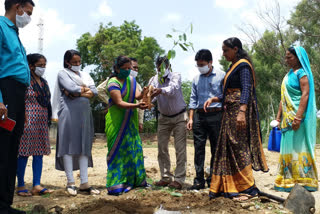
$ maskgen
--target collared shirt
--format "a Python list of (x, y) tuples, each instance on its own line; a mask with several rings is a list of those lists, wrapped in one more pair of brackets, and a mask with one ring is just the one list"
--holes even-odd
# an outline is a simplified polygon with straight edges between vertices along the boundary
[[(11, 77), (27, 86), (31, 85), (30, 84), (30, 72), (28, 64), (25, 50), (19, 38), (18, 33), (18, 28), (6, 17), (0, 15), (0, 73), (0, 79), (2, 78)], [(0, 92), (0, 102), (3, 102), (1, 91)]]
[[(200, 74), (196, 76), (193, 80), (191, 92), (189, 108), (192, 109), (202, 109), (204, 105), (204, 104), (209, 98), (214, 97), (222, 97), (223, 95), (223, 80), (225, 76), (225, 72), (220, 71), (213, 68), (212, 72), (207, 76), (203, 74), (200, 75)], [(218, 107), (222, 107), (221, 101), (216, 103), (212, 103), (209, 107), (210, 108)]]
[(180, 112), (187, 107), (183, 97), (181, 86), (182, 81), (181, 80), (181, 75), (178, 73), (174, 72), (170, 72), (165, 81), (163, 84), (159, 83), (158, 76), (159, 75), (156, 75), (150, 79), (149, 84), (156, 88), (158, 88), (162, 89), (162, 92), (155, 98), (158, 102), (158, 109), (161, 114), (169, 116), (174, 115)]

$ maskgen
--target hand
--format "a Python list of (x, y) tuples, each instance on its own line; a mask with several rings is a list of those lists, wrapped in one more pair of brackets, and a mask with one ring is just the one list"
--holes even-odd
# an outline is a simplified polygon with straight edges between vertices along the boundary
[(92, 91), (91, 90), (81, 93), (80, 97), (81, 95), (81, 97), (85, 97), (89, 99), (91, 99), (94, 95)]
[(8, 120), (7, 119), (7, 109), (3, 103), (0, 103), (0, 120), (2, 120), (2, 116), (4, 116), (4, 121)]
[(204, 103), (204, 107), (203, 108), (206, 113), (208, 111), (206, 110), (212, 103), (212, 99), (210, 98)]
[(139, 132), (142, 133), (143, 131), (143, 124), (139, 123)]
[(144, 110), (148, 108), (148, 106), (145, 102), (141, 102), (137, 104), (139, 105), (137, 107), (142, 110)]
[(158, 88), (155, 88), (153, 91), (152, 95), (151, 96), (152, 98), (157, 96), (162, 93), (162, 89)]
[(236, 127), (237, 131), (238, 131), (242, 130), (246, 128), (246, 122), (245, 113), (241, 111), (240, 110), (237, 116)]
[(293, 120), (292, 125), (292, 129), (295, 131), (299, 129), (300, 127), (301, 121), (299, 120)]
[(193, 120), (192, 119), (188, 121), (187, 126), (187, 128), (190, 132), (192, 130), (193, 124)]

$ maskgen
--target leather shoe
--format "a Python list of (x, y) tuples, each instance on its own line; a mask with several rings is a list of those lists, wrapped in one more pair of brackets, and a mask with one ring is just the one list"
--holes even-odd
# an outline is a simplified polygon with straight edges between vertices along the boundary
[(9, 207), (8, 212), (8, 214), (26, 214), (26, 212), (21, 210), (15, 209), (11, 207)]
[(205, 184), (193, 184), (192, 186), (187, 189), (190, 190), (197, 190), (204, 189), (205, 188)]
[(165, 180), (161, 180), (153, 183), (155, 184), (153, 185), (163, 187), (168, 186), (170, 182), (164, 181)]
[(176, 181), (171, 182), (168, 186), (170, 188), (172, 188), (180, 190), (182, 189), (182, 185), (178, 182)]

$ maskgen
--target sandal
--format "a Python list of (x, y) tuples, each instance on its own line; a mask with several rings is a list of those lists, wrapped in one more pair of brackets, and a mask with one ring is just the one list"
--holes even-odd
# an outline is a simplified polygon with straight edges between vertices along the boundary
[(53, 192), (52, 190), (48, 190), (47, 188), (43, 188), (42, 190), (38, 191), (34, 191), (33, 189), (32, 194), (33, 195), (40, 195), (38, 196), (49, 194)]
[(66, 189), (67, 193), (72, 196), (76, 196), (77, 194), (77, 189), (75, 185), (69, 185), (71, 186), (67, 186)]
[(89, 194), (94, 195), (99, 195), (100, 193), (100, 191), (96, 189), (92, 188), (94, 187), (90, 187), (86, 189), (79, 189), (79, 192), (83, 192), (88, 194), (91, 195)]
[(28, 191), (30, 190), (24, 189), (23, 190), (19, 190), (16, 192), (18, 196), (25, 197), (29, 197), (33, 195)]

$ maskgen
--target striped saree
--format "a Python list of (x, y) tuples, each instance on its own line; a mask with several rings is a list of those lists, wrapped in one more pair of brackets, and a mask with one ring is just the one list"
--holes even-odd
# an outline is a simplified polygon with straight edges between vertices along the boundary
[[(105, 118), (106, 119), (105, 130), (107, 138), (107, 144), (108, 148), (107, 161), (108, 168), (107, 175), (107, 183), (106, 185), (109, 195), (118, 195), (124, 192), (128, 192), (133, 188), (139, 186), (146, 186), (146, 175), (144, 166), (144, 162), (142, 144), (138, 131), (138, 118), (137, 109), (128, 109), (120, 108), (112, 102), (110, 97), (109, 103), (108, 112)], [(106, 86), (109, 93), (113, 90), (120, 90), (123, 102), (135, 103), (136, 80), (129, 76), (122, 85), (116, 78), (111, 78)]]

